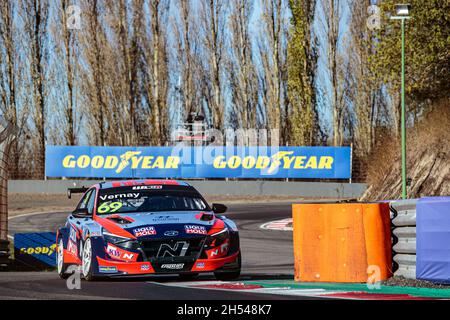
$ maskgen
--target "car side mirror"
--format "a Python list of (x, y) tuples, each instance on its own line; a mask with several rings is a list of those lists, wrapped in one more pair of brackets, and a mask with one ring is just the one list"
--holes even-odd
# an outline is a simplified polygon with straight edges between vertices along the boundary
[(92, 216), (88, 211), (88, 209), (86, 208), (80, 208), (73, 211), (72, 214), (75, 218), (87, 218)]
[(226, 206), (222, 204), (212, 204), (212, 208), (213, 212), (217, 214), (224, 213), (227, 211), (227, 206)]

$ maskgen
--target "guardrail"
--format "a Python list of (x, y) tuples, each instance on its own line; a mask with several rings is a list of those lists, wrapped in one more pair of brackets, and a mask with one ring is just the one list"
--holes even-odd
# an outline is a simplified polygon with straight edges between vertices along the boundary
[(416, 207), (417, 199), (411, 199), (409, 200), (399, 200), (390, 202), (391, 215), (393, 231), (393, 259), (398, 267), (393, 274), (396, 276), (402, 276), (411, 279), (416, 279)]
[[(359, 198), (365, 191), (368, 185), (361, 183), (321, 182), (273, 181), (210, 181), (188, 180), (188, 182), (205, 195), (248, 196), (291, 196), (303, 198), (333, 198), (337, 199), (344, 198)], [(49, 180), (45, 181), (39, 180), (8, 180), (8, 193), (33, 193), (66, 194), (68, 188), (87, 186), (92, 185), (101, 181), (89, 180)]]

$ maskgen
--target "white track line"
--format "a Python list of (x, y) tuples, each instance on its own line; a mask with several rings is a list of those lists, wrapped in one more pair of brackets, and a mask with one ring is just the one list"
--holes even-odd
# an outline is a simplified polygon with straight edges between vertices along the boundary
[[(238, 289), (238, 285), (240, 282), (207, 281), (206, 281), (198, 281), (194, 282), (181, 282), (171, 283), (149, 282), (148, 283), (160, 285), (165, 286), (187, 288), (191, 289), (210, 290), (222, 291), (235, 292), (243, 292), (263, 294), (284, 295), (295, 296), (314, 297), (327, 298), (340, 299), (335, 297), (327, 297), (327, 295), (337, 293), (343, 293), (319, 288), (317, 289), (298, 289), (287, 287), (266, 287), (250, 289)], [(228, 288), (212, 287), (215, 285), (220, 285), (222, 284), (224, 285), (229, 284), (231, 285), (235, 283), (237, 288)]]
[(62, 211), (57, 211), (55, 212), (35, 212), (23, 214), (13, 216), (9, 217), (8, 216), (8, 220), (11, 220), (22, 217), (38, 215), (45, 214), (47, 214), (58, 213)]
[(289, 224), (292, 224), (292, 218), (288, 218), (286, 219), (278, 220), (265, 223), (260, 226), (261, 229), (268, 230), (288, 231), (293, 231), (293, 229), (294, 228), (286, 226)]

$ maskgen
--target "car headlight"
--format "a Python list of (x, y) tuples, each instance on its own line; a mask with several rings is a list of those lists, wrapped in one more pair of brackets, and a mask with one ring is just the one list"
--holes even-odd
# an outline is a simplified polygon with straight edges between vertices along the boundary
[(136, 240), (129, 238), (116, 235), (109, 232), (105, 230), (103, 230), (103, 235), (106, 242), (110, 243), (122, 248), (135, 250), (139, 248), (139, 244)]
[(208, 236), (205, 242), (205, 247), (210, 248), (220, 245), (228, 239), (229, 239), (229, 230), (226, 228), (214, 234)]

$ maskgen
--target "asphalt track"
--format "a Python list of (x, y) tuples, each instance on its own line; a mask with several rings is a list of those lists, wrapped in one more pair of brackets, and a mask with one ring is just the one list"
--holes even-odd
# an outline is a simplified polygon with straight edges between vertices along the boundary
[[(59, 279), (56, 272), (0, 272), (0, 299), (139, 299), (167, 299), (200, 300), (228, 299), (235, 300), (272, 299), (312, 299), (307, 297), (297, 296), (284, 296), (233, 291), (221, 291), (176, 287), (169, 284), (179, 281), (179, 277), (167, 276), (154, 276), (143, 278), (129, 278), (95, 282), (81, 281), (81, 290), (68, 290), (65, 281)], [(291, 232), (260, 229), (260, 224), (274, 220), (287, 218), (291, 217), (291, 203), (230, 204), (226, 215), (236, 221), (240, 230), (241, 244), (243, 259), (241, 280), (282, 279), (291, 279), (293, 275), (293, 259), (292, 236)], [(21, 232), (46, 231), (52, 231), (63, 224), (68, 214), (60, 212), (52, 213), (20, 216), (9, 220), (9, 226), (10, 234)], [(197, 281), (209, 281), (214, 279), (212, 275), (201, 275)]]

